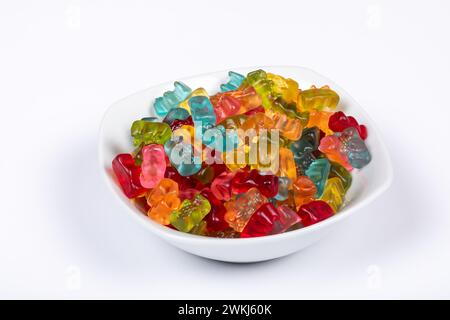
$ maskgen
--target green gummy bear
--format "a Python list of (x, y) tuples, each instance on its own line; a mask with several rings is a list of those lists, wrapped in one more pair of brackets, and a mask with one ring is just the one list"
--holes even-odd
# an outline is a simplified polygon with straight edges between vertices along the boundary
[(271, 80), (267, 79), (267, 73), (263, 70), (257, 70), (251, 72), (247, 74), (247, 78), (246, 79), (248, 84), (250, 84), (261, 97), (262, 101), (262, 104), (265, 109), (271, 109), (273, 105), (272, 100), (274, 93), (272, 88), (273, 84)]
[(146, 145), (154, 143), (155, 144), (165, 144), (171, 137), (172, 131), (169, 125), (165, 123), (157, 122), (151, 122), (143, 120), (134, 121), (131, 127), (131, 135), (133, 138), (133, 143), (136, 147), (142, 144)]
[(170, 223), (178, 230), (184, 232), (189, 232), (196, 226), (200, 224), (203, 219), (211, 210), (211, 206), (208, 200), (200, 194), (196, 194), (193, 199), (184, 199), (179, 208), (179, 209), (172, 211), (170, 217)]

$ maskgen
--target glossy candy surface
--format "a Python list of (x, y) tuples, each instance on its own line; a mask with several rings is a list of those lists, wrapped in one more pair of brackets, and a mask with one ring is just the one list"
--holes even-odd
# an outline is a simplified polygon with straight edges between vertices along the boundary
[(160, 117), (164, 117), (171, 109), (176, 108), (179, 104), (181, 102), (188, 97), (191, 92), (191, 89), (183, 83), (178, 81), (174, 83), (174, 90), (165, 92), (162, 97), (156, 98), (154, 102), (154, 109), (156, 114)]
[(137, 208), (157, 223), (191, 235), (224, 238), (244, 238), (270, 236), (303, 228), (327, 219), (340, 212), (347, 202), (346, 195), (349, 188), (356, 188), (357, 184), (352, 185), (352, 174), (370, 163), (372, 157), (365, 141), (368, 130), (353, 117), (341, 111), (343, 106), (339, 106), (339, 95), (328, 86), (303, 88), (294, 79), (256, 69), (244, 76), (230, 70), (227, 82), (210, 91), (211, 95), (202, 87), (192, 90), (182, 82), (175, 82), (174, 90), (165, 92), (154, 100), (154, 114), (137, 116), (131, 127), (130, 153), (118, 154), (112, 161), (112, 170), (122, 190)]

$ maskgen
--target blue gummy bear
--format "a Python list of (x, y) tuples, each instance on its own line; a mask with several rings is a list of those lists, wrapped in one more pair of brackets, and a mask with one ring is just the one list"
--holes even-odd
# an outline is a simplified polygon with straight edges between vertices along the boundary
[(200, 157), (196, 156), (194, 153), (192, 145), (182, 142), (182, 139), (170, 139), (165, 143), (164, 148), (165, 152), (169, 159), (171, 164), (178, 172), (182, 176), (190, 176), (200, 171), (201, 167), (201, 161)]
[(170, 110), (177, 107), (180, 103), (188, 97), (192, 91), (188, 86), (181, 82), (176, 81), (174, 84), (174, 91), (168, 91), (164, 92), (163, 96), (155, 99), (154, 103), (154, 107), (156, 114), (160, 117), (165, 117)]
[(307, 140), (303, 137), (298, 140), (291, 143), (290, 148), (293, 153), (295, 162), (298, 168), (300, 168), (304, 173), (308, 169), (312, 162), (316, 159), (312, 152), (318, 149), (314, 146)]
[(237, 89), (242, 83), (245, 78), (246, 77), (240, 74), (232, 71), (231, 70), (228, 74), (229, 76), (229, 80), (227, 83), (219, 85), (222, 92), (232, 91)]
[(342, 142), (344, 151), (347, 156), (349, 160), (350, 165), (355, 168), (360, 169), (367, 165), (371, 160), (371, 155), (364, 141), (360, 136), (357, 130), (353, 126), (345, 129), (342, 133), (334, 133), (339, 137), (340, 137)]
[(214, 111), (213, 106), (210, 101), (208, 97), (204, 96), (194, 96), (189, 99), (188, 102), (191, 112), (193, 122), (201, 122), (203, 129), (208, 129), (213, 127), (216, 123), (216, 115)]
[[(239, 138), (236, 130), (227, 130), (221, 125), (220, 125), (207, 129), (201, 136), (197, 136), (197, 138), (202, 139), (202, 143), (210, 148), (221, 152), (233, 150), (237, 147), (239, 142)], [(196, 129), (196, 134), (198, 131)]]
[(167, 114), (163, 120), (163, 122), (164, 122), (170, 125), (176, 120), (183, 120), (187, 119), (190, 115), (188, 111), (186, 109), (182, 108), (172, 108)]
[(289, 188), (292, 183), (292, 180), (287, 177), (279, 177), (278, 180), (278, 192), (276, 196), (274, 197), (276, 200), (283, 201), (287, 199), (289, 195)]
[(317, 189), (316, 197), (318, 198), (322, 196), (326, 182), (327, 181), (331, 166), (329, 160), (325, 158), (321, 158), (313, 161), (305, 173), (314, 183)]

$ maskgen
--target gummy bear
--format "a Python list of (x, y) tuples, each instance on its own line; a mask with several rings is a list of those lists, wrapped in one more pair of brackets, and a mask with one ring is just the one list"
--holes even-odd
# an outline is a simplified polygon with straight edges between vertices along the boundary
[(242, 232), (242, 231), (254, 212), (263, 204), (267, 202), (267, 199), (261, 194), (257, 188), (250, 188), (246, 193), (242, 194), (235, 198), (224, 203), (224, 205), (227, 210), (225, 215), (225, 219), (232, 228), (238, 232)]
[(258, 188), (262, 195), (269, 198), (276, 196), (278, 192), (278, 182), (279, 178), (272, 174), (262, 175), (256, 170), (252, 170), (248, 172), (241, 170), (236, 173), (233, 178), (231, 182), (231, 187), (232, 193), (237, 194), (243, 193), (247, 192), (250, 188)]
[(336, 212), (340, 209), (344, 202), (345, 194), (345, 190), (342, 182), (339, 178), (335, 177), (327, 180), (321, 200), (327, 202), (330, 207)]
[(164, 225), (168, 225), (170, 222), (170, 215), (172, 211), (178, 209), (180, 203), (179, 192), (179, 188), (178, 184), (174, 181), (170, 179), (164, 178), (150, 191), (146, 195), (147, 202), (151, 209), (148, 212), (148, 216), (154, 220)]
[(282, 97), (286, 102), (291, 103), (296, 103), (299, 93), (299, 86), (297, 82), (292, 79), (269, 73), (267, 73), (267, 77), (272, 83), (272, 87), (274, 92)]
[(165, 92), (162, 97), (155, 98), (154, 107), (156, 114), (160, 117), (165, 117), (168, 112), (172, 109), (177, 107), (179, 104), (181, 102), (188, 97), (191, 92), (191, 89), (183, 83), (178, 81), (174, 83), (174, 90)]
[(306, 176), (300, 176), (293, 184), (293, 188), (294, 200), (297, 210), (304, 204), (313, 201), (316, 194), (317, 190), (315, 183), (311, 179)]
[(287, 177), (292, 180), (296, 180), (297, 176), (297, 172), (293, 154), (291, 150), (287, 148), (282, 147), (279, 151), (279, 176), (283, 177)]
[(255, 237), (281, 233), (290, 228), (291, 226), (300, 222), (300, 217), (293, 210), (286, 206), (283, 206), (277, 209), (270, 203), (265, 203), (258, 208), (253, 214), (244, 228), (241, 233), (241, 238)]
[(169, 158), (171, 165), (176, 168), (176, 169), (181, 176), (190, 176), (198, 172), (201, 168), (201, 162), (200, 156), (196, 155), (196, 151), (190, 143), (175, 141), (171, 139), (165, 143), (164, 148), (166, 154)]
[(314, 224), (324, 220), (330, 217), (334, 214), (333, 209), (325, 202), (320, 200), (316, 200), (303, 205), (299, 208), (298, 214), (301, 219), (301, 223), (306, 227)]
[(230, 80), (226, 83), (221, 85), (220, 88), (222, 92), (232, 91), (237, 89), (242, 83), (245, 78), (244, 76), (238, 73), (231, 71), (228, 73), (229, 79)]
[(345, 169), (349, 171), (353, 169), (350, 163), (346, 153), (344, 152), (341, 140), (335, 135), (331, 135), (324, 137), (321, 141), (319, 146), (319, 150), (325, 154), (330, 161), (333, 161), (338, 163), (345, 167)]
[(198, 193), (193, 199), (185, 199), (177, 210), (172, 211), (170, 215), (170, 224), (180, 231), (188, 232), (201, 222), (206, 215), (210, 212), (211, 206), (209, 202), (205, 197)]
[(112, 168), (123, 191), (126, 196), (131, 199), (143, 195), (147, 190), (141, 185), (140, 180), (141, 168), (135, 164), (133, 157), (129, 154), (119, 154), (113, 159), (112, 164)]
[(185, 109), (190, 113), (191, 113), (190, 107), (188, 102), (190, 98), (197, 96), (203, 96), (208, 97), (208, 95), (207, 91), (203, 88), (198, 88), (194, 90), (189, 94), (190, 95), (179, 104), (179, 107)]
[(164, 144), (170, 139), (172, 132), (170, 127), (168, 124), (159, 122), (150, 122), (143, 120), (134, 121), (131, 127), (131, 135), (133, 138), (133, 143), (135, 146), (151, 144)]
[(341, 133), (335, 133), (339, 138), (342, 143), (342, 150), (347, 156), (349, 160), (351, 166), (355, 168), (360, 169), (367, 165), (371, 160), (371, 155), (369, 151), (364, 142), (359, 135), (357, 130), (353, 127), (348, 127)]
[(164, 148), (160, 145), (155, 144), (151, 144), (142, 148), (142, 155), (143, 159), (141, 167), (142, 171), (140, 177), (140, 181), (142, 186), (146, 188), (152, 188), (160, 182), (164, 177), (165, 172), (166, 168), (166, 158)]
[(354, 127), (358, 132), (361, 138), (364, 140), (367, 138), (367, 129), (364, 125), (360, 125), (354, 117), (350, 116), (346, 116), (342, 111), (338, 111), (333, 114), (329, 119), (329, 121), (328, 125), (331, 130), (335, 132), (341, 132), (347, 128), (350, 127)]
[(324, 158), (320, 158), (315, 160), (309, 167), (306, 171), (305, 174), (313, 181), (316, 186), (317, 190), (316, 196), (321, 198), (325, 185), (326, 181), (327, 181), (330, 169), (330, 163), (328, 159)]
[(210, 188), (205, 188), (201, 190), (201, 194), (209, 201), (211, 205), (211, 209), (208, 215), (204, 219), (206, 222), (208, 231), (212, 231), (215, 232), (227, 229), (229, 226), (225, 220), (225, 216), (226, 210), (223, 204), (220, 200), (215, 197)]
[(204, 96), (195, 96), (190, 98), (188, 102), (191, 111), (193, 122), (201, 122), (204, 129), (210, 128), (216, 124), (216, 116), (212, 105), (208, 97)]
[(235, 172), (223, 172), (215, 178), (211, 184), (211, 190), (213, 194), (217, 199), (227, 201), (231, 198), (231, 187), (232, 181), (235, 175)]
[(247, 74), (247, 79), (246, 77), (247, 82), (251, 85), (260, 96), (262, 100), (263, 107), (267, 110), (272, 108), (272, 102), (271, 100), (273, 95), (272, 86), (272, 81), (268, 80), (266, 72), (262, 70), (257, 70), (251, 72)]
[(333, 132), (328, 126), (329, 118), (331, 117), (332, 113), (332, 112), (312, 110), (309, 114), (309, 120), (307, 126), (308, 127), (312, 127), (316, 126), (317, 127), (327, 135), (329, 135), (333, 133)]
[(232, 116), (238, 113), (241, 108), (241, 104), (239, 100), (231, 95), (227, 94), (217, 94), (216, 96), (212, 96), (210, 100), (214, 108), (215, 113), (217, 118), (217, 123), (219, 123), (228, 117)]
[(329, 88), (328, 86), (324, 86), (320, 88), (316, 88), (314, 85), (310, 89), (299, 92), (297, 103), (299, 110), (305, 111), (316, 110), (320, 111), (326, 109), (335, 109), (339, 101), (339, 97), (337, 93)]
[(266, 115), (273, 120), (273, 129), (278, 129), (283, 136), (290, 140), (297, 140), (301, 137), (303, 127), (300, 120), (295, 118), (290, 118), (285, 114), (274, 112), (267, 110)]
[(284, 101), (280, 96), (273, 101), (272, 106), (272, 111), (277, 113), (284, 114), (289, 118), (291, 119), (295, 119), (299, 121), (302, 127), (306, 126), (308, 124), (309, 118), (309, 112), (303, 111), (299, 111), (295, 103), (288, 103)]
[(344, 168), (343, 166), (338, 163), (334, 162), (331, 162), (331, 166), (329, 175), (329, 179), (335, 177), (339, 178), (341, 181), (343, 185), (345, 191), (346, 191), (350, 188), (352, 181), (352, 176), (349, 171)]

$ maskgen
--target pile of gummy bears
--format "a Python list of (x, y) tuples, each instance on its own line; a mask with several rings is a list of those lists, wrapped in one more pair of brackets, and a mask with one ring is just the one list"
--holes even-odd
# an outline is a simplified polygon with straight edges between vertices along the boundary
[[(112, 167), (118, 182), (126, 196), (156, 222), (180, 231), (198, 235), (226, 238), (242, 238), (272, 235), (309, 226), (332, 216), (344, 206), (346, 192), (352, 184), (351, 169), (360, 169), (370, 162), (371, 156), (364, 141), (367, 137), (367, 129), (351, 116), (335, 110), (339, 102), (339, 95), (327, 86), (300, 90), (297, 81), (257, 69), (246, 76), (229, 71), (229, 81), (220, 86), (220, 92), (210, 96), (203, 87), (192, 90), (182, 82), (174, 82), (174, 91), (167, 91), (153, 102), (154, 113), (159, 117), (147, 117), (134, 121), (131, 127), (131, 135), (135, 150), (130, 154), (119, 154), (112, 160)], [(263, 139), (269, 149), (277, 151), (275, 161), (265, 161), (261, 156), (250, 162), (249, 143), (260, 143)], [(271, 133), (246, 139), (238, 129), (246, 130), (251, 129), (259, 133), (269, 129)], [(241, 161), (236, 160), (240, 151), (244, 155)]]

